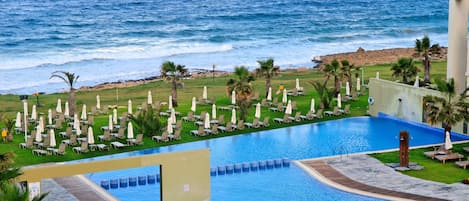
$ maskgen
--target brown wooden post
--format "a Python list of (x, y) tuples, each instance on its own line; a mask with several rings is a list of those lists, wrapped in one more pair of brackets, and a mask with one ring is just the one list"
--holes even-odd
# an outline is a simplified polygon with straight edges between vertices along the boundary
[(400, 158), (400, 167), (408, 167), (409, 165), (409, 135), (407, 131), (400, 131), (400, 138), (399, 136), (400, 146), (399, 152)]

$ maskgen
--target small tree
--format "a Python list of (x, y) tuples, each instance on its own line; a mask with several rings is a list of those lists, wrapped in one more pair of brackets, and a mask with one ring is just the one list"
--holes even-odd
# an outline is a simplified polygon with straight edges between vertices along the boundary
[(140, 134), (144, 134), (146, 136), (152, 136), (160, 134), (161, 128), (161, 122), (157, 112), (150, 108), (143, 110), (136, 116), (130, 116), (130, 118)]
[(415, 50), (419, 56), (421, 55), (423, 56), (422, 63), (424, 67), (424, 80), (425, 84), (430, 82), (430, 78), (431, 62), (429, 55), (429, 52), (435, 53), (439, 53), (440, 48), (438, 44), (434, 44), (432, 47), (429, 38), (426, 34), (422, 39), (416, 39), (415, 46)]
[(62, 71), (54, 71), (49, 79), (56, 78), (58, 78), (62, 80), (68, 85), (69, 89), (69, 97), (68, 99), (70, 111), (70, 115), (73, 116), (75, 113), (76, 108), (75, 91), (74, 85), (77, 81), (79, 77), (79, 75), (76, 75), (73, 73)]
[(322, 106), (326, 109), (330, 108), (330, 105), (334, 96), (335, 96), (335, 91), (327, 88), (327, 81), (323, 82), (325, 83), (316, 82), (318, 81), (312, 82), (310, 81), (309, 83), (315, 88), (319, 95), (319, 97), (321, 101)]
[(177, 88), (178, 86), (182, 86), (181, 77), (185, 76), (187, 72), (187, 70), (184, 65), (174, 64), (173, 62), (167, 61), (161, 65), (161, 75), (164, 80), (171, 83), (172, 85), (172, 102), (174, 107), (178, 107), (177, 96)]
[[(24, 189), (20, 188), (15, 182), (16, 178), (22, 174), (19, 168), (14, 167), (14, 160), (15, 155), (11, 152), (4, 153), (0, 153), (0, 200), (29, 201), (29, 192), (28, 188)], [(46, 197), (48, 193), (46, 193), (35, 197), (31, 200), (38, 201), (42, 200)]]
[(254, 76), (250, 74), (247, 68), (243, 66), (235, 67), (234, 74), (234, 78), (232, 78), (226, 83), (227, 94), (230, 94), (233, 89), (236, 93), (236, 102), (239, 107), (240, 111), (240, 119), (245, 121), (247, 116), (248, 110), (251, 105), (251, 99), (253, 92), (253, 88), (250, 83), (250, 82), (254, 80)]
[(469, 105), (467, 101), (468, 95), (465, 93), (469, 91), (469, 88), (465, 88), (467, 89), (456, 98), (456, 92), (454, 80), (452, 78), (446, 82), (441, 80), (435, 80), (438, 87), (438, 90), (444, 93), (446, 97), (444, 98), (436, 96), (424, 96), (424, 102), (427, 103), (426, 111), (429, 123), (434, 125), (441, 122), (445, 132), (451, 132), (452, 126), (459, 122), (463, 120), (468, 121), (469, 119), (469, 110), (468, 112)]
[(327, 85), (328, 80), (332, 77), (334, 78), (334, 95), (338, 95), (336, 94), (340, 93), (340, 87), (341, 69), (340, 63), (336, 60), (338, 59), (334, 59), (330, 64), (326, 64), (322, 70), (326, 79), (324, 84)]
[(266, 90), (265, 95), (267, 98), (268, 94), (268, 90), (271, 86), (271, 79), (279, 74), (280, 70), (280, 67), (274, 65), (274, 60), (272, 58), (265, 60), (261, 60), (257, 61), (259, 65), (259, 68), (256, 69), (255, 72), (256, 77), (264, 77), (266, 82)]
[(400, 58), (397, 63), (392, 65), (391, 70), (393, 71), (392, 75), (395, 77), (403, 76), (402, 77), (402, 81), (407, 84), (408, 82), (408, 78), (416, 76), (419, 70), (414, 63), (412, 58)]

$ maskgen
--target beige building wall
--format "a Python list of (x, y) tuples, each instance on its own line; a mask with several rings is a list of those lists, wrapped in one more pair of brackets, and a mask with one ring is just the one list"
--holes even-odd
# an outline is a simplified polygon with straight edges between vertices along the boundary
[[(376, 117), (379, 111), (402, 119), (422, 123), (423, 117), (423, 113), (424, 109), (423, 104), (423, 97), (427, 95), (442, 96), (442, 95), (439, 91), (422, 88), (418, 88), (413, 86), (381, 79), (370, 78), (369, 87), (369, 99), (374, 99), (373, 100), (371, 105), (369, 100), (369, 114)], [(454, 126), (452, 129), (457, 132), (462, 133), (462, 123)], [(434, 127), (441, 127), (441, 125), (434, 125)]]
[(201, 201), (210, 200), (210, 153), (208, 149), (202, 149), (200, 150), (156, 154), (105, 160), (85, 162), (72, 164), (49, 164), (25, 167), (21, 170), (25, 173), (19, 177), (19, 181), (26, 181), (29, 183), (39, 182), (43, 179), (49, 178), (62, 177), (89, 173), (147, 166), (161, 165), (161, 179), (162, 201)]

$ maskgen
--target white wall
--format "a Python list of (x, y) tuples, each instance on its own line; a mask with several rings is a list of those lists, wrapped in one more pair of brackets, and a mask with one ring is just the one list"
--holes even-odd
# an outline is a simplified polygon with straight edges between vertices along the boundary
[[(442, 95), (439, 91), (422, 88), (418, 88), (413, 86), (381, 79), (370, 78), (369, 87), (369, 97), (373, 97), (374, 103), (369, 105), (369, 113), (373, 116), (377, 116), (378, 112), (382, 112), (391, 115), (407, 120), (422, 123), (423, 105), (423, 97), (427, 95), (442, 96)], [(462, 133), (462, 124), (457, 124), (452, 129), (457, 132)], [(400, 98), (402, 100), (400, 105), (398, 99)], [(441, 125), (433, 125), (436, 127), (441, 127)]]

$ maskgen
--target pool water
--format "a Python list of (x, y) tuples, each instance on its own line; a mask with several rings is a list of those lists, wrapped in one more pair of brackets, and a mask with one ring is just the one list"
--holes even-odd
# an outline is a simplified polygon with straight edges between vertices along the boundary
[[(369, 151), (397, 148), (399, 144), (398, 137), (400, 130), (408, 130), (411, 137), (409, 145), (414, 146), (439, 143), (443, 143), (443, 131), (418, 124), (412, 124), (389, 118), (361, 117), (343, 119), (271, 130), (189, 143), (98, 157), (90, 160), (96, 160), (166, 152), (209, 148), (211, 156), (211, 167), (230, 164), (288, 157), (292, 159), (302, 159)], [(211, 200), (323, 200), (375, 200), (370, 198), (352, 194), (333, 189), (315, 180), (294, 165), (284, 168), (230, 175), (211, 177)], [(129, 188), (112, 189), (108, 191), (118, 198), (124, 200), (159, 200), (159, 185), (148, 185)], [(90, 174), (89, 178), (99, 185), (101, 180), (108, 179), (117, 179), (121, 177), (138, 176), (158, 173), (158, 167), (146, 167), (134, 169)], [(452, 141), (468, 140), (468, 137), (458, 134), (452, 134)], [(128, 195), (139, 195), (138, 197)]]

